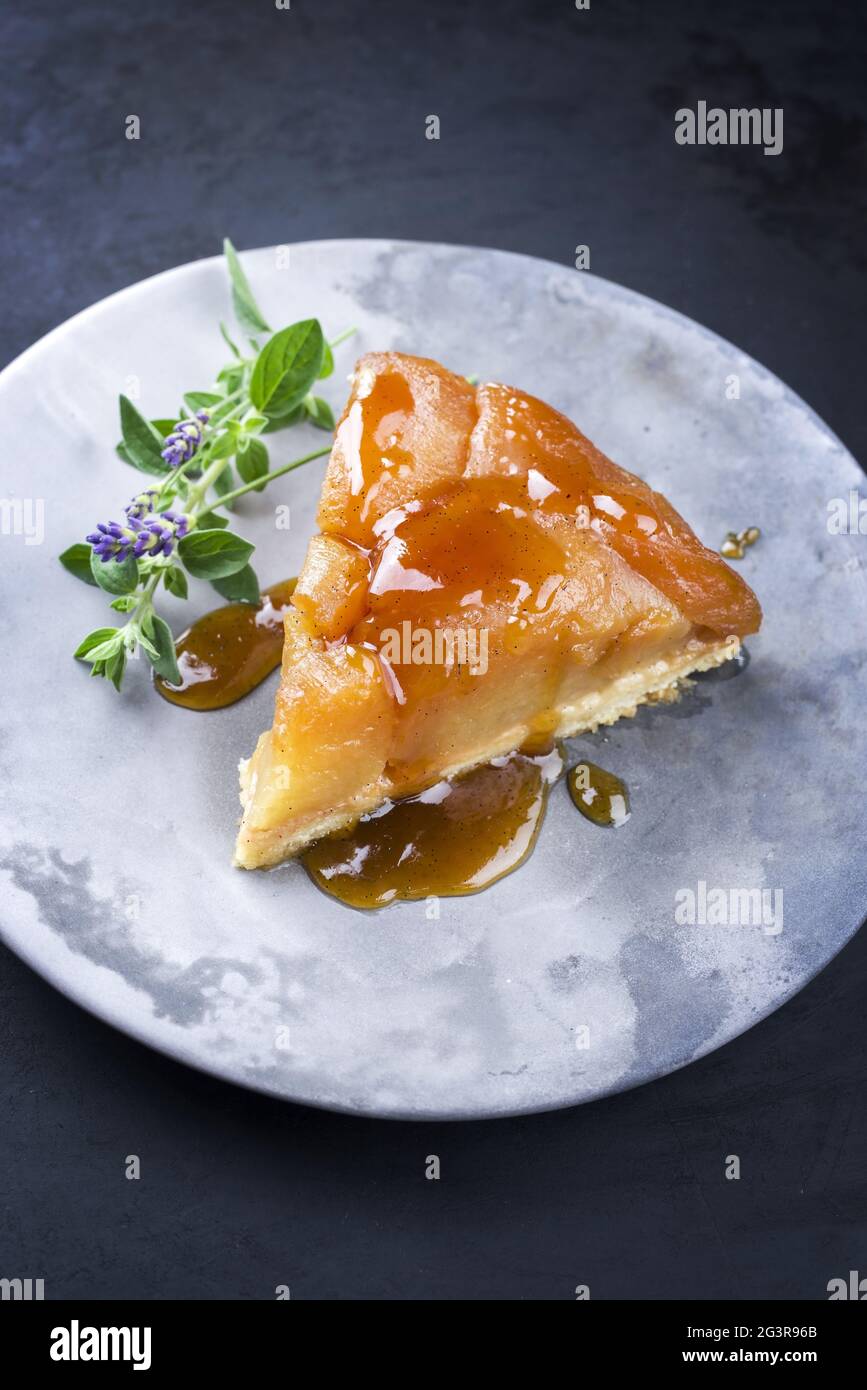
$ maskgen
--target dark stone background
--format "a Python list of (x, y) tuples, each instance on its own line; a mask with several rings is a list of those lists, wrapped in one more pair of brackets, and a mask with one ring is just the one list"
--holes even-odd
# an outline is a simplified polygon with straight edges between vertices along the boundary
[[(16, 354), (75, 311), (151, 273), (216, 251), (225, 232), (242, 248), (316, 237), (389, 236), (489, 244), (570, 263), (576, 243), (590, 244), (593, 271), (670, 304), (736, 342), (796, 389), (865, 460), (866, 255), (864, 7), (809, 2), (597, 0), (582, 14), (567, 0), (484, 3), (312, 0), (187, 3), (80, 0), (73, 6), (22, 6), (2, 18), (3, 359)], [(575, 1110), (509, 1121), (431, 1126), (352, 1120), (248, 1095), (159, 1057), (83, 1013), (0, 949), (0, 1275), (45, 1277), (49, 1297), (269, 1299), (280, 1282), (297, 1298), (568, 1298), (585, 1281), (596, 1298), (823, 1298), (828, 1278), (867, 1267), (867, 1219), (864, 1007), (867, 937), (863, 932), (819, 978), (777, 1014), (708, 1059), (643, 1089)], [(711, 105), (784, 107), (785, 151), (775, 159), (754, 148), (680, 148), (673, 140), (673, 110), (705, 98)], [(142, 1155), (143, 1180), (124, 1180), (125, 1154)], [(741, 1155), (742, 1181), (723, 1180), (724, 1155)], [(441, 142), (423, 140), (426, 114), (441, 116)], [(142, 117), (141, 142), (124, 140), (126, 114)], [(441, 1182), (423, 1178), (428, 1153), (442, 1159)]]

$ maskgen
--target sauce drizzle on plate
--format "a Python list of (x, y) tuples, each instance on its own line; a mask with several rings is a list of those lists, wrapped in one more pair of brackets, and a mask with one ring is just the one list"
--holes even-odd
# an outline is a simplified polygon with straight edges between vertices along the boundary
[(194, 623), (176, 640), (175, 648), (183, 684), (175, 686), (158, 677), (153, 681), (158, 693), (169, 702), (193, 710), (216, 710), (235, 703), (255, 688), (280, 664), (283, 646), (283, 614), (296, 584), (294, 577), (263, 590), (260, 604), (234, 603), (212, 610)]

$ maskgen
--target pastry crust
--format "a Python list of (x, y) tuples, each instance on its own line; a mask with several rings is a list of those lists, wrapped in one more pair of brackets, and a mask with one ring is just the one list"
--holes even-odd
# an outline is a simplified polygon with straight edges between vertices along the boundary
[[(560, 739), (591, 732), (635, 715), (642, 704), (677, 701), (693, 673), (707, 671), (738, 655), (742, 645), (737, 637), (707, 640), (694, 635), (671, 653), (616, 677), (611, 683), (589, 693), (560, 711), (553, 736)], [(344, 806), (332, 808), (318, 817), (300, 824), (290, 821), (270, 827), (256, 827), (245, 820), (237, 837), (234, 866), (249, 869), (273, 867), (299, 854), (314, 841), (352, 826), (361, 816), (372, 812), (385, 801), (421, 791), (425, 785), (396, 787), (386, 776)], [(455, 776), (520, 748), (532, 732), (525, 724), (504, 730), (469, 761), (440, 769), (435, 780)], [(265, 733), (251, 758), (239, 763), (241, 805), (245, 812), (255, 799), (258, 753), (270, 736)]]

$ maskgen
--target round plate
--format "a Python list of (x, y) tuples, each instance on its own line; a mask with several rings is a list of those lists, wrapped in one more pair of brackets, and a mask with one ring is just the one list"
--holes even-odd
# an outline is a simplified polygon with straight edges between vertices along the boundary
[[(862, 474), (836, 438), (789, 389), (730, 344), (662, 306), (583, 272), (499, 251), (402, 242), (328, 241), (247, 253), (243, 259), (257, 297), (273, 325), (318, 315), (330, 336), (357, 324), (322, 392), (339, 412), (354, 357), (371, 348), (430, 355), (459, 372), (513, 383), (561, 408), (608, 454), (664, 492), (712, 547), (730, 530), (757, 524), (763, 536), (740, 565), (764, 605), (765, 623), (738, 678), (701, 681), (678, 705), (658, 706), (570, 747), (626, 778), (633, 817), (618, 832), (597, 829), (576, 814), (560, 782), (531, 861), (480, 896), (399, 905), (373, 915), (353, 912), (320, 894), (297, 864), (260, 874), (229, 867), (238, 812), (236, 766), (271, 720), (276, 675), (251, 697), (224, 711), (200, 715), (167, 705), (152, 692), (146, 663), (133, 664), (121, 697), (70, 656), (84, 633), (111, 620), (104, 596), (65, 573), (55, 556), (123, 506), (142, 480), (115, 457), (118, 392), (135, 395), (148, 416), (171, 415), (183, 390), (207, 389), (227, 355), (217, 324), (230, 315), (223, 261), (211, 258), (155, 277), (88, 309), (30, 349), (0, 376), (4, 496), (0, 551), (5, 599), (0, 616), (7, 686), (0, 726), (4, 791), (0, 806), (3, 939), (69, 997), (151, 1046), (229, 1080), (305, 1103), (379, 1116), (483, 1117), (572, 1105), (670, 1072), (733, 1038), (802, 987), (854, 934), (867, 907), (867, 806), (861, 789), (867, 746), (859, 689), (867, 606), (859, 536), (829, 534), (827, 504), (858, 486)], [(297, 573), (313, 523), (324, 462), (315, 462), (238, 505), (263, 584)], [(163, 609), (176, 630), (219, 601), (207, 585), (193, 582), (188, 604), (168, 598)], [(321, 444), (323, 435), (302, 427), (273, 437), (273, 465)], [(744, 925), (682, 921), (690, 905), (721, 901)], [(755, 890), (766, 890), (767, 921), (754, 920)], [(290, 529), (277, 529), (274, 508), (289, 504)]]

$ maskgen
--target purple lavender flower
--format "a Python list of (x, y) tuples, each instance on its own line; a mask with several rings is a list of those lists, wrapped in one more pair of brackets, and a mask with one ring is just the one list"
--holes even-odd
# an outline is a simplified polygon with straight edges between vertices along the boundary
[(159, 519), (152, 516), (145, 523), (136, 542), (134, 553), (137, 558), (143, 555), (171, 554), (176, 542), (187, 534), (189, 527), (189, 520), (186, 515), (169, 510), (161, 513)]
[(153, 511), (153, 506), (159, 494), (154, 488), (138, 493), (124, 509), (127, 519), (135, 518), (140, 520)]
[(170, 555), (175, 545), (189, 531), (189, 520), (186, 515), (170, 511), (164, 511), (158, 515), (149, 510), (141, 515), (135, 514), (135, 509), (148, 494), (140, 494), (126, 509), (128, 524), (124, 526), (117, 522), (99, 523), (96, 531), (85, 537), (103, 563), (112, 560), (121, 563), (131, 555), (136, 559), (147, 556)]
[(200, 410), (195, 417), (179, 421), (166, 439), (161, 454), (171, 468), (175, 468), (192, 459), (201, 444), (203, 429), (209, 418), (206, 411)]
[(91, 544), (97, 556), (104, 562), (115, 559), (119, 563), (126, 559), (130, 552), (131, 542), (129, 530), (115, 522), (111, 522), (107, 524), (99, 523), (96, 531), (86, 536), (86, 541)]

